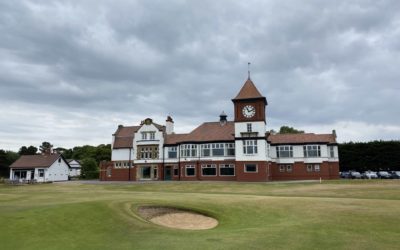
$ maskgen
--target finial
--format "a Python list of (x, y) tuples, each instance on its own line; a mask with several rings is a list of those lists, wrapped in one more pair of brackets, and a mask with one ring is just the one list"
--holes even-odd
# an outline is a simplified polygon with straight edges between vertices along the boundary
[(248, 62), (248, 79), (250, 79), (250, 64), (252, 63)]

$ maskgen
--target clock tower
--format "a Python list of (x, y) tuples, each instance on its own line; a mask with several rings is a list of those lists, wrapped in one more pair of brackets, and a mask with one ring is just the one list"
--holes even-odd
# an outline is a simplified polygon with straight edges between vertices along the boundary
[(234, 122), (251, 122), (260, 121), (266, 123), (265, 114), (265, 108), (267, 104), (267, 100), (258, 90), (249, 77), (241, 89), (236, 97), (232, 100), (234, 104)]

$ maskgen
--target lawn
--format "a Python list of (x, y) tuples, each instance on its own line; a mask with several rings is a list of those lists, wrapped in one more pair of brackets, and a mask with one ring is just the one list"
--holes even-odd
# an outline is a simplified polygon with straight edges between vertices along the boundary
[[(126, 183), (83, 183), (77, 182), (12, 186), (0, 185), (0, 249), (400, 249), (400, 180), (352, 181), (347, 180), (318, 183), (257, 183), (215, 182), (184, 182)], [(189, 231), (165, 228), (155, 225), (144, 220), (137, 215), (137, 208), (142, 205), (165, 205), (193, 209), (212, 216), (219, 220), (219, 225), (214, 229)]]

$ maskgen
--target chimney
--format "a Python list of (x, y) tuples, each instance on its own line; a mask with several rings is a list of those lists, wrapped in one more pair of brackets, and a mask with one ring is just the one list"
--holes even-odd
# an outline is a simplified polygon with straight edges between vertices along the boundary
[(166, 134), (173, 134), (174, 132), (174, 122), (172, 118), (170, 117), (172, 116), (168, 116), (166, 120)]
[(335, 139), (337, 138), (336, 130), (332, 130), (332, 133)]
[(223, 110), (222, 113), (220, 115), (220, 122), (221, 126), (224, 126), (227, 122), (227, 116)]

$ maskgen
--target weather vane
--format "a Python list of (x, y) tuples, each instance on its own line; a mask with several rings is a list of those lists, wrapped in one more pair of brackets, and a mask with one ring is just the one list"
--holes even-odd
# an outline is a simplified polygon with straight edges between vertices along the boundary
[(248, 79), (250, 79), (250, 64), (252, 63), (248, 62)]

